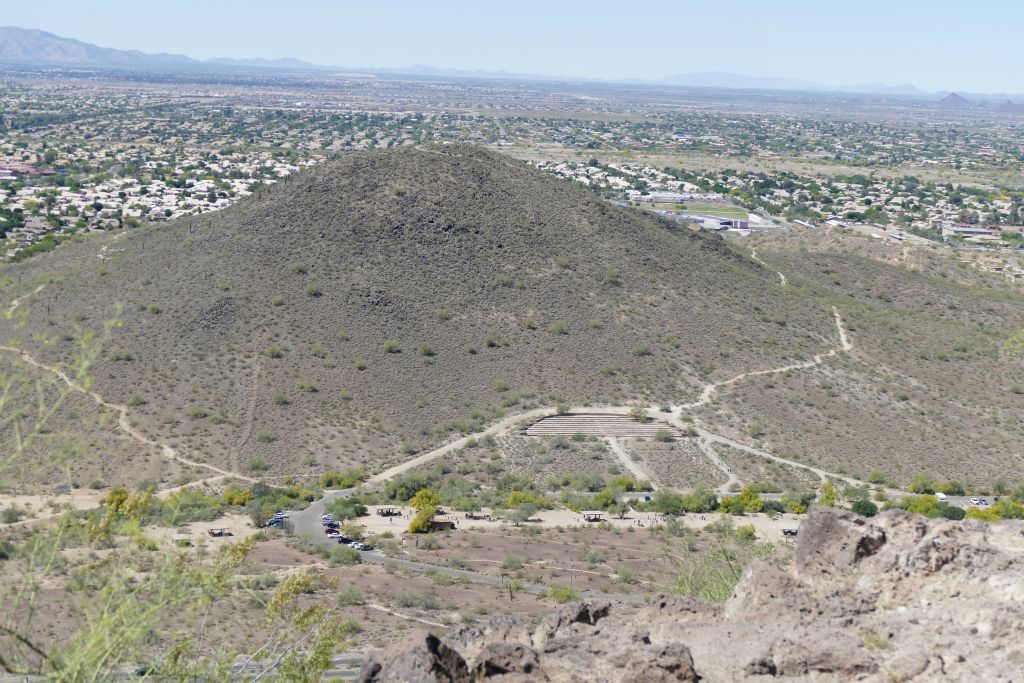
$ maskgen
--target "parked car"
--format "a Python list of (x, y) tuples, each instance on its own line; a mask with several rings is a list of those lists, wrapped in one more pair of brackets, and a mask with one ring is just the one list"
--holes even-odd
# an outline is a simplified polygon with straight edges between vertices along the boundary
[(979, 500), (979, 504), (982, 505), (987, 505), (989, 504), (987, 500), (983, 498)]
[(971, 504), (977, 505), (981, 504), (979, 499), (975, 497), (971, 497), (970, 500)]
[(937, 492), (935, 495), (938, 500), (943, 502), (947, 501), (947, 495), (941, 492)]
[(337, 539), (340, 538), (340, 534), (336, 531), (332, 530), (327, 530), (326, 534), (327, 538), (333, 539)]
[(335, 539), (339, 544), (344, 545), (349, 545), (353, 540), (345, 536), (339, 534)]
[(340, 528), (340, 524), (338, 522), (332, 521), (327, 521), (323, 523), (324, 528), (336, 529)]
[(284, 525), (285, 520), (281, 518), (275, 518), (271, 517), (266, 523), (266, 526), (271, 527), (280, 527)]

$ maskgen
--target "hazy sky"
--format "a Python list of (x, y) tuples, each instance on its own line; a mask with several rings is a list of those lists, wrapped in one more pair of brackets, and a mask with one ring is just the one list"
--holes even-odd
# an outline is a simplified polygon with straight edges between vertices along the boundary
[(686, 0), (655, 2), (548, 0), (476, 1), (184, 0), (42, 0), (30, 2), (3, 1), (0, 23), (41, 29), (109, 47), (183, 53), (195, 57), (295, 57), (317, 63), (356, 67), (395, 67), (424, 64), (433, 66), (608, 78), (656, 78), (679, 73), (714, 71), (805, 79), (833, 85), (912, 83), (925, 89), (1024, 93), (1024, 2), (1016, 0)]

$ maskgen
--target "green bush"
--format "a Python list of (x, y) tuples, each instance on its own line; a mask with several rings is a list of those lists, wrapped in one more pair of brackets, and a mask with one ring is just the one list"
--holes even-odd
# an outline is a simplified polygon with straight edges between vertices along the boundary
[(255, 436), (255, 440), (259, 443), (264, 443), (262, 444), (271, 443), (276, 441), (276, 437), (271, 431), (267, 430), (261, 430), (256, 432)]
[(399, 344), (397, 340), (389, 339), (384, 342), (383, 346), (383, 350), (385, 353), (392, 354), (400, 353), (400, 348)]
[(329, 555), (329, 560), (332, 566), (346, 566), (360, 564), (362, 561), (361, 555), (359, 551), (349, 547), (340, 545), (331, 549)]
[(857, 514), (866, 517), (874, 517), (878, 512), (878, 508), (875, 504), (868, 500), (860, 499), (854, 502), (851, 507), (852, 511)]
[(319, 483), (322, 488), (329, 489), (344, 489), (354, 487), (366, 479), (366, 474), (364, 470), (360, 468), (349, 468), (343, 471), (326, 472), (320, 476)]
[(549, 588), (548, 597), (560, 604), (565, 604), (571, 602), (578, 602), (581, 596), (572, 588), (563, 584), (554, 584)]
[(208, 417), (209, 413), (205, 408), (196, 406), (189, 409), (187, 413), (188, 417), (192, 419), (200, 419)]
[(656, 431), (655, 435), (653, 437), (655, 441), (663, 443), (668, 443), (673, 441), (674, 437), (672, 431), (668, 429), (663, 428)]
[(359, 500), (355, 498), (339, 498), (330, 502), (325, 508), (330, 513), (338, 520), (344, 520), (355, 519), (368, 515), (367, 507)]

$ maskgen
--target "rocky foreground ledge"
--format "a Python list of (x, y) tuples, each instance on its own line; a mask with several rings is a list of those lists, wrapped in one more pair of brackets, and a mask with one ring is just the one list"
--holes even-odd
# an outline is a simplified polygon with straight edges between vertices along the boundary
[(506, 617), (493, 618), (487, 626), (462, 629), (441, 640), (423, 631), (366, 659), (359, 681), (393, 683), (499, 681), (603, 681), (628, 682), (691, 681), (947, 681), (1024, 682), (1024, 521), (992, 523), (933, 520), (894, 510), (869, 520), (831, 508), (816, 508), (802, 525), (793, 563), (786, 569), (762, 560), (747, 568), (732, 597), (722, 606), (662, 596), (641, 607), (592, 603), (563, 608), (545, 617), (539, 625)]

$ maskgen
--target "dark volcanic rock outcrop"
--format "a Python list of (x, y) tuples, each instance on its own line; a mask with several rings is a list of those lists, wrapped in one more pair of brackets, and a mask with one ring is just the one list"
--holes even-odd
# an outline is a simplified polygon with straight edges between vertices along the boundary
[(762, 561), (749, 566), (731, 599), (723, 606), (662, 597), (641, 608), (607, 604), (573, 605), (546, 616), (539, 626), (501, 616), (482, 628), (464, 629), (439, 642), (421, 634), (393, 649), (370, 656), (361, 673), (361, 681), (470, 681), (482, 678), (499, 681), (881, 681), (1019, 681), (1024, 664), (1024, 522), (1014, 521), (993, 525), (932, 520), (896, 511), (868, 520), (834, 509), (818, 508), (804, 524), (793, 563), (786, 569)]

